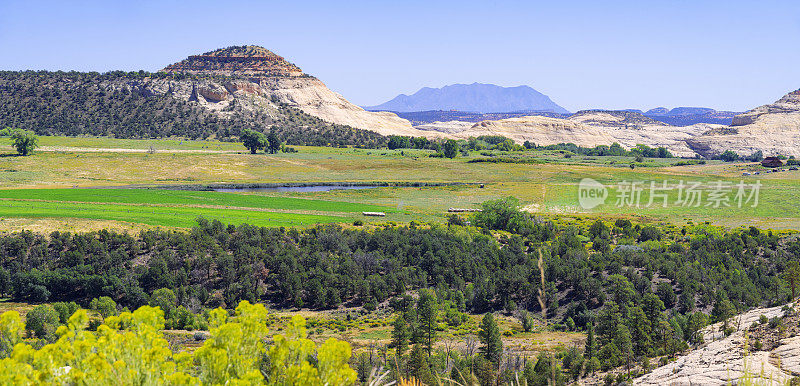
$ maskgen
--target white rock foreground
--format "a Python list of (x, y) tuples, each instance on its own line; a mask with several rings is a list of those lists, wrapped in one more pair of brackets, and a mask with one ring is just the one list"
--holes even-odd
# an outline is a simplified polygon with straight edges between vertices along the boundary
[(770, 318), (783, 315), (782, 307), (755, 309), (731, 319), (729, 325), (737, 330), (727, 338), (720, 332), (721, 322), (711, 325), (702, 330), (707, 343), (670, 363), (655, 369), (651, 372), (632, 381), (636, 385), (732, 385), (745, 383), (756, 385), (786, 385), (794, 375), (800, 373), (800, 336), (783, 339), (780, 346), (769, 352), (761, 351), (747, 353), (746, 348), (747, 340), (746, 333), (748, 329), (762, 314)]

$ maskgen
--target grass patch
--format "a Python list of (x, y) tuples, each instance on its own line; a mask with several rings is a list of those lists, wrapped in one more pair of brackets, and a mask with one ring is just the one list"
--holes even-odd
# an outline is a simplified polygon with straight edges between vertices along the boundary
[(165, 206), (56, 202), (3, 200), (0, 204), (0, 211), (3, 217), (46, 218), (76, 218), (120, 221), (160, 226), (188, 228), (195, 225), (198, 217), (217, 219), (227, 224), (239, 224), (246, 223), (262, 226), (309, 226), (320, 223), (347, 222), (356, 217), (345, 217), (326, 215), (274, 212), (250, 210)]
[(195, 205), (266, 209), (298, 210), (309, 211), (342, 212), (354, 213), (365, 211), (394, 211), (390, 208), (380, 206), (345, 202), (308, 199), (292, 197), (270, 196), (258, 194), (250, 194), (228, 193), (209, 191), (186, 191), (151, 189), (7, 189), (0, 191), (0, 199), (21, 200), (34, 200), (89, 203), (151, 204), (170, 205)]

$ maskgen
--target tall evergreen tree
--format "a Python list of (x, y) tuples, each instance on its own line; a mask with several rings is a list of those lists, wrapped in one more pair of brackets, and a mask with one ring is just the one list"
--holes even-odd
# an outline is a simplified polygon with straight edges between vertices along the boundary
[(788, 263), (783, 275), (784, 280), (786, 281), (790, 288), (792, 293), (792, 302), (796, 297), (796, 290), (800, 281), (800, 265), (797, 260), (793, 260)]
[(432, 348), (435, 341), (436, 333), (438, 310), (436, 295), (430, 289), (425, 289), (420, 292), (420, 297), (418, 301), (417, 306), (421, 336), (429, 356), (431, 354)]
[(502, 342), (498, 325), (497, 324), (492, 313), (487, 313), (483, 318), (480, 325), (479, 338), (483, 346), (479, 349), (485, 358), (493, 363), (497, 366), (499, 365), (502, 353)]
[(595, 343), (594, 323), (590, 322), (588, 325), (587, 339), (585, 344), (584, 357), (587, 359), (591, 359), (595, 354), (595, 349), (596, 341)]
[(630, 369), (630, 364), (634, 354), (633, 350), (633, 346), (631, 334), (628, 328), (624, 324), (620, 324), (617, 328), (617, 331), (614, 343), (620, 351), (622, 359), (625, 363), (628, 370)]
[(410, 337), (410, 332), (407, 323), (403, 314), (401, 312), (395, 320), (393, 324), (392, 339), (392, 345), (395, 347), (398, 358), (404, 355), (408, 348), (409, 341)]

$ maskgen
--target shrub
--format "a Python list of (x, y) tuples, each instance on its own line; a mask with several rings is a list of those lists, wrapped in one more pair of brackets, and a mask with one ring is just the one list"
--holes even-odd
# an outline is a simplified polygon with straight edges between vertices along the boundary
[(59, 316), (59, 323), (66, 324), (70, 316), (76, 312), (80, 307), (74, 302), (68, 302), (70, 303), (62, 302), (56, 302), (51, 305), (55, 309)]
[(718, 157), (722, 160), (726, 162), (731, 162), (736, 161), (739, 157), (739, 155), (735, 152), (731, 150), (727, 150)]
[[(208, 335), (195, 335), (196, 339), (203, 340), (203, 345), (192, 353), (185, 352), (173, 353), (163, 333), (164, 322), (163, 313), (156, 308), (145, 306), (133, 312), (109, 317), (96, 333), (84, 329), (89, 317), (84, 309), (71, 316), (67, 325), (59, 328), (60, 339), (39, 350), (26, 344), (16, 344), (15, 355), (3, 359), (0, 374), (0, 384), (38, 384), (47, 379), (52, 380), (55, 373), (69, 366), (71, 371), (61, 373), (57, 383), (72, 384), (146, 384), (153, 383), (184, 384), (265, 384), (268, 378), (270, 384), (350, 385), (356, 381), (356, 373), (347, 365), (351, 355), (351, 347), (347, 342), (331, 339), (320, 345), (306, 339), (305, 320), (296, 315), (281, 335), (275, 335), (271, 346), (267, 347), (263, 338), (268, 334), (266, 307), (242, 301), (236, 309), (236, 316), (229, 321), (227, 310), (217, 309), (209, 313), (213, 328)], [(18, 335), (21, 322), (17, 312), (0, 314), (1, 327), (4, 335), (13, 336)], [(48, 305), (31, 311), (35, 316)], [(51, 308), (53, 319), (56, 312)]]
[(112, 298), (105, 296), (101, 296), (103, 297), (93, 299), (90, 303), (90, 308), (96, 311), (101, 315), (103, 319), (116, 314), (117, 308), (116, 310), (117, 305)]
[(643, 242), (651, 240), (660, 240), (662, 236), (661, 231), (657, 228), (653, 226), (646, 226), (641, 229), (640, 235), (637, 241)]
[(27, 156), (31, 154), (38, 145), (38, 138), (32, 131), (22, 130), (14, 130), (11, 135), (13, 145), (18, 153), (23, 156)]
[(40, 305), (35, 307), (26, 314), (26, 318), (25, 327), (31, 335), (40, 338), (49, 340), (53, 338), (56, 330), (59, 324), (59, 315), (53, 307), (49, 305)]
[(154, 291), (149, 301), (149, 305), (153, 307), (159, 307), (164, 313), (168, 318), (170, 316), (177, 302), (176, 296), (172, 290), (166, 288), (162, 288)]

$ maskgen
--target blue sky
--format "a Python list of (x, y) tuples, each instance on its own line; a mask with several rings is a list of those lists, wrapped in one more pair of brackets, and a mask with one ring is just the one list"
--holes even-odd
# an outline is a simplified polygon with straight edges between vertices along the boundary
[(787, 92), (800, 88), (800, 1), (529, 1), (284, 1), (237, 2), (231, 1), (159, 1), (123, 2), (0, 0), (0, 70), (34, 69), (95, 71), (144, 69), (154, 71), (192, 54), (236, 44), (258, 44), (277, 52), (359, 105), (379, 104), (401, 93), (412, 93), (424, 86), (437, 87), (454, 83), (484, 82), (507, 86), (528, 85), (550, 96), (555, 102), (572, 111), (588, 108), (650, 108), (658, 106), (706, 106), (720, 109), (743, 110), (774, 101)]

